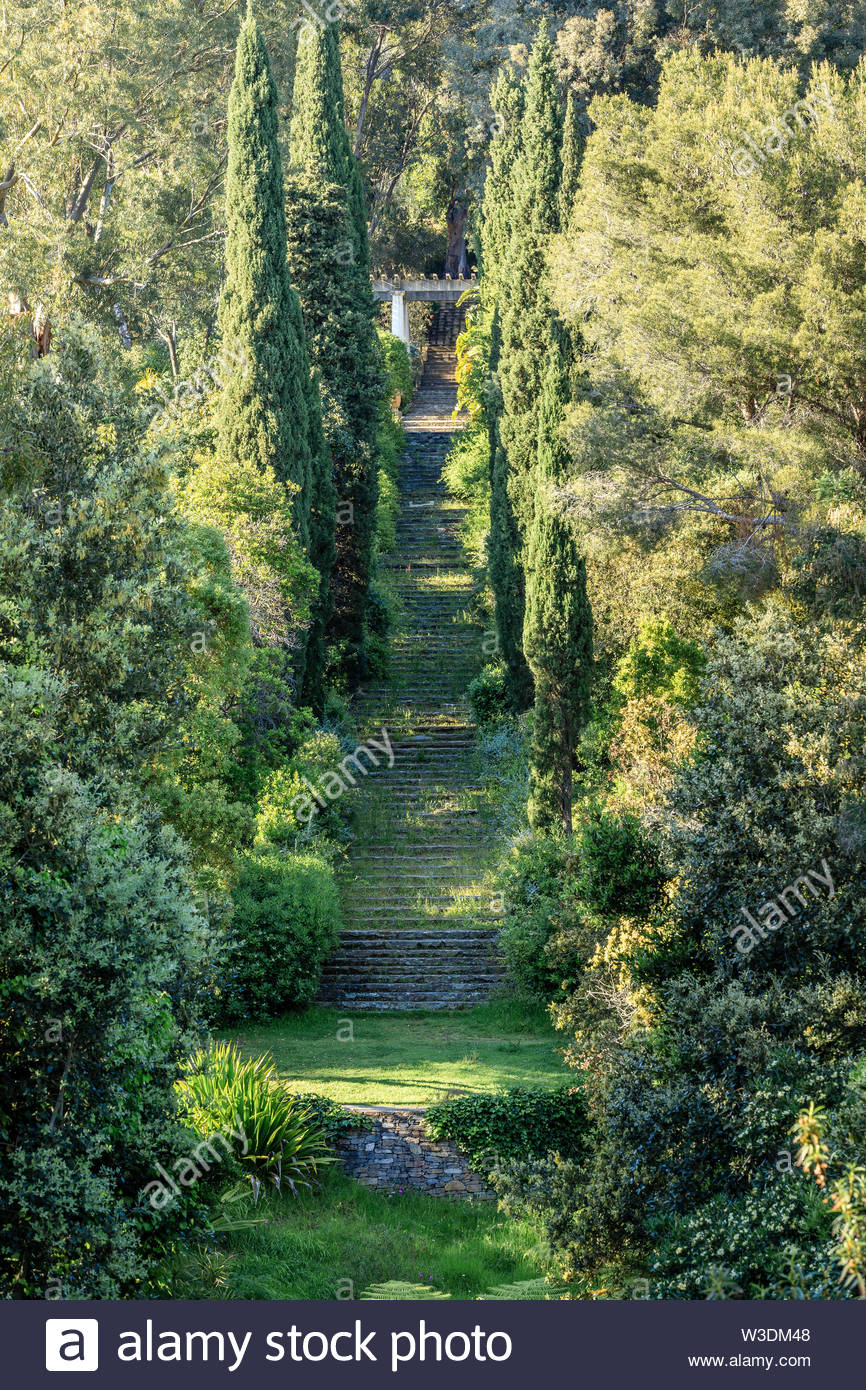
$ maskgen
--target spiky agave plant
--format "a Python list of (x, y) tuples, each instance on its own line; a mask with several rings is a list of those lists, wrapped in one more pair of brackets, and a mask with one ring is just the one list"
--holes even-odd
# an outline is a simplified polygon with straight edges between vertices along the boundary
[(220, 1133), (231, 1145), (242, 1168), (247, 1168), (256, 1200), (263, 1180), (271, 1181), (279, 1192), (286, 1186), (295, 1196), (299, 1186), (313, 1187), (320, 1167), (336, 1160), (328, 1152), (324, 1128), (302, 1101), (278, 1079), (270, 1054), (245, 1059), (233, 1043), (214, 1043), (209, 1049), (196, 1051), (185, 1064), (176, 1088), (183, 1118), (204, 1138)]

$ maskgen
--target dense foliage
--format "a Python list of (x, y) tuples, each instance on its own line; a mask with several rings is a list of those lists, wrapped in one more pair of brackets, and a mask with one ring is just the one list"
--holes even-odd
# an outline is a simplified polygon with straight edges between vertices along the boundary
[(585, 1109), (578, 1088), (564, 1086), (551, 1091), (516, 1088), (500, 1095), (465, 1096), (430, 1107), (425, 1117), (425, 1127), (434, 1138), (451, 1140), (482, 1171), (497, 1169), (510, 1160), (543, 1157), (553, 1152), (569, 1159), (583, 1152), (585, 1144)]
[(305, 816), (306, 788), (335, 768), (357, 739), (344, 700), (363, 677), (385, 675), (394, 605), (378, 561), (395, 539), (398, 467), (414, 363), (377, 321), (369, 274), (480, 272), (458, 349), (459, 401), (469, 418), (444, 473), (463, 504), (484, 667), (466, 692), (501, 813), (502, 860), (491, 876), (511, 986), (556, 1022), (575, 1084), (554, 1092), (465, 1097), (432, 1110), (430, 1130), (485, 1160), (507, 1210), (544, 1231), (559, 1270), (599, 1297), (643, 1279), (652, 1297), (841, 1298), (866, 1291), (864, 1164), (866, 753), (866, 399), (864, 395), (866, 28), (855, 0), (681, 5), (359, 0), (340, 24), (309, 19), (309, 6), (278, 0), (259, 16), (210, 1), (69, 6), (35, 1), (0, 16), (0, 802), (3, 914), (0, 936), (0, 1278), (12, 1298), (151, 1296), (155, 1269), (182, 1260), (206, 1229), (218, 1178), (157, 1204), (146, 1194), (217, 1125), (235, 1132), (224, 1175), (310, 1182), (344, 1116), (287, 1092), (264, 1061), (208, 1048), (208, 1024), (265, 1019), (312, 1001), (341, 920), (334, 866), (356, 823), (352, 793)]
[[(526, 73), (506, 71), (493, 90), (513, 118), (494, 138), (481, 221), (482, 285), (461, 349), (461, 386), (475, 440), (490, 437), (490, 473), (466, 467), (466, 450), (449, 464), (454, 491), (490, 505), (488, 590), (513, 691), (521, 653), (532, 667), (537, 703), (528, 723), (531, 835), (517, 839), (500, 868), (503, 948), (516, 989), (547, 1001), (584, 1086), (588, 1147), (567, 1164), (527, 1155), (495, 1178), (507, 1206), (540, 1218), (567, 1274), (622, 1292), (641, 1277), (654, 1297), (842, 1297), (862, 1287), (859, 1101), (864, 1049), (861, 896), (864, 834), (862, 547), (864, 504), (857, 376), (863, 240), (855, 216), (863, 70), (856, 55), (812, 69), (691, 49), (666, 57), (649, 83), (624, 63), (606, 95), (591, 101), (570, 43), (588, 21), (573, 19), (561, 29), (557, 49), (572, 83), (561, 98), (565, 134), (548, 133), (537, 170), (561, 147), (557, 205), (548, 199), (539, 233), (550, 347), (541, 353), (549, 379), (528, 391), (537, 450), (530, 475), (518, 461), (522, 424), (512, 384), (535, 381), (521, 357), (532, 335), (506, 328), (515, 285), (505, 280), (509, 244), (528, 233), (515, 211), (537, 127), (539, 45)], [(546, 664), (558, 662), (566, 680), (585, 678), (567, 809), (576, 830), (561, 839), (557, 754), (537, 704)], [(566, 614), (583, 585), (592, 606), (595, 668), (563, 660)], [(504, 632), (499, 616), (522, 575), (547, 601)], [(533, 539), (521, 535), (520, 472), (531, 478)], [(469, 694), (496, 719), (493, 669)], [(571, 579), (557, 602), (557, 556), (567, 545)], [(517, 467), (509, 494), (503, 439)], [(833, 1171), (836, 1219), (824, 1191)]]
[(232, 953), (223, 976), (221, 1014), (225, 1019), (267, 1018), (294, 1005), (311, 1002), (317, 995), (322, 966), (335, 942), (340, 920), (340, 901), (328, 861), (314, 854), (282, 853), (265, 849), (246, 855), (239, 864), (233, 892)]
[(48, 671), (26, 666), (3, 671), (2, 779), (3, 867), (2, 1037), (4, 1065), (2, 1120), (4, 1148), (0, 1258), (4, 1288), (15, 1297), (106, 1298), (135, 1295), (147, 1282), (155, 1239), (169, 1240), (193, 1214), (188, 1210), (155, 1217), (139, 1193), (149, 1177), (183, 1150), (186, 1139), (173, 1111), (172, 1088), (181, 1051), (194, 1039), (197, 999), (217, 964), (209, 926), (195, 905), (188, 855), (173, 832), (129, 803), (119, 785), (78, 775), (65, 754), (64, 680)]

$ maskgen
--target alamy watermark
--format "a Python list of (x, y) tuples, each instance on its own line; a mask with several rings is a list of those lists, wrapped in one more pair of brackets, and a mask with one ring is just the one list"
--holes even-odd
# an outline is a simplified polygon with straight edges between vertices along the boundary
[(318, 784), (314, 784), (306, 776), (301, 779), (306, 791), (297, 794), (293, 799), (292, 803), (297, 819), (308, 825), (319, 810), (326, 809), (329, 801), (337, 800), (347, 790), (356, 786), (356, 779), (348, 769), (353, 764), (359, 775), (367, 775), (371, 768), (361, 763), (361, 756), (365, 755), (372, 767), (379, 767), (379, 759), (373, 749), (387, 756), (389, 771), (394, 765), (395, 757), (387, 730), (383, 725), (381, 741), (371, 738), (365, 743), (358, 745), (353, 753), (347, 755), (338, 766), (338, 770), (330, 770), (320, 777)]
[(760, 132), (757, 140), (742, 131), (738, 133), (742, 143), (730, 155), (735, 174), (743, 178), (754, 172), (772, 156), (777, 156), (783, 153), (791, 141), (811, 124), (817, 124), (820, 115), (814, 103), (819, 102), (831, 113), (833, 109), (832, 99), (825, 83), (823, 96), (815, 95), (809, 99), (801, 99), (782, 112), (780, 116), (773, 115), (768, 124)]
[(831, 873), (826, 859), (821, 859), (822, 874), (816, 869), (807, 871), (805, 875), (799, 876), (778, 895), (778, 899), (766, 900), (757, 910), (763, 921), (759, 921), (747, 907), (739, 909), (748, 924), (738, 923), (728, 931), (728, 935), (735, 939), (737, 951), (744, 955), (748, 955), (759, 942), (765, 940), (769, 932), (775, 932), (799, 914), (800, 909), (791, 905), (790, 898), (796, 898), (804, 908), (809, 905), (800, 888), (808, 889), (815, 899), (819, 897), (818, 883), (829, 889), (829, 899), (834, 897), (835, 889)]
[[(239, 1115), (235, 1114), (234, 1118), (237, 1128), (226, 1133), (219, 1132), (209, 1135), (194, 1148), (191, 1154), (176, 1160), (172, 1165), (174, 1176), (160, 1164), (155, 1165), (160, 1177), (149, 1182), (142, 1190), (153, 1210), (160, 1210), (170, 1205), (180, 1193), (182, 1188), (190, 1187), (209, 1171), (211, 1166), (235, 1155), (236, 1147), (232, 1140), (237, 1140), (241, 1145), (241, 1157), (248, 1153), (248, 1141)], [(216, 1141), (221, 1141), (227, 1151), (223, 1154), (218, 1153), (215, 1147)]]

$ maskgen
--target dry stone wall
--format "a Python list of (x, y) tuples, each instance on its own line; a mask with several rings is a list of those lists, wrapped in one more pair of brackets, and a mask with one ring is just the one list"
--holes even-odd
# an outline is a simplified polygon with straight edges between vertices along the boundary
[(373, 1128), (360, 1128), (344, 1132), (340, 1137), (338, 1148), (346, 1173), (369, 1188), (392, 1191), (418, 1190), (433, 1196), (456, 1199), (490, 1199), (495, 1195), (486, 1188), (484, 1177), (470, 1168), (467, 1158), (451, 1142), (431, 1140), (424, 1127), (424, 1110), (420, 1108), (358, 1107), (373, 1123)]

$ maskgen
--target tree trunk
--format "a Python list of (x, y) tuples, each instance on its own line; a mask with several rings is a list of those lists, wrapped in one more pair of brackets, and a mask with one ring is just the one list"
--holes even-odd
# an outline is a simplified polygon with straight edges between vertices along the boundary
[(79, 186), (77, 191), (70, 200), (66, 213), (66, 218), (74, 223), (79, 221), (86, 208), (94, 182), (102, 160), (102, 156), (97, 156), (84, 180)]
[(571, 749), (564, 756), (563, 763), (562, 804), (563, 828), (567, 835), (571, 835), (571, 790), (573, 790), (573, 776), (571, 776)]
[(47, 311), (42, 304), (38, 305), (33, 318), (32, 331), (35, 344), (36, 355), (41, 358), (47, 355), (50, 349), (51, 339), (51, 325)]
[(373, 84), (376, 78), (378, 62), (385, 39), (386, 27), (380, 24), (375, 42), (368, 57), (365, 74), (365, 83), (360, 103), (353, 152), (356, 158), (360, 157), (367, 110)]
[(468, 209), (457, 199), (456, 188), (452, 193), (446, 215), (448, 237), (445, 262), (445, 274), (457, 278), (462, 278), (468, 275), (468, 262), (465, 232), (468, 214)]
[(177, 350), (176, 326), (173, 322), (170, 329), (157, 328), (157, 334), (167, 346), (174, 384), (178, 383), (179, 369)]
[(0, 227), (4, 227), (8, 226), (8, 220), (5, 209), (7, 191), (13, 186), (16, 181), (16, 169), (14, 160), (5, 175), (0, 181)]

